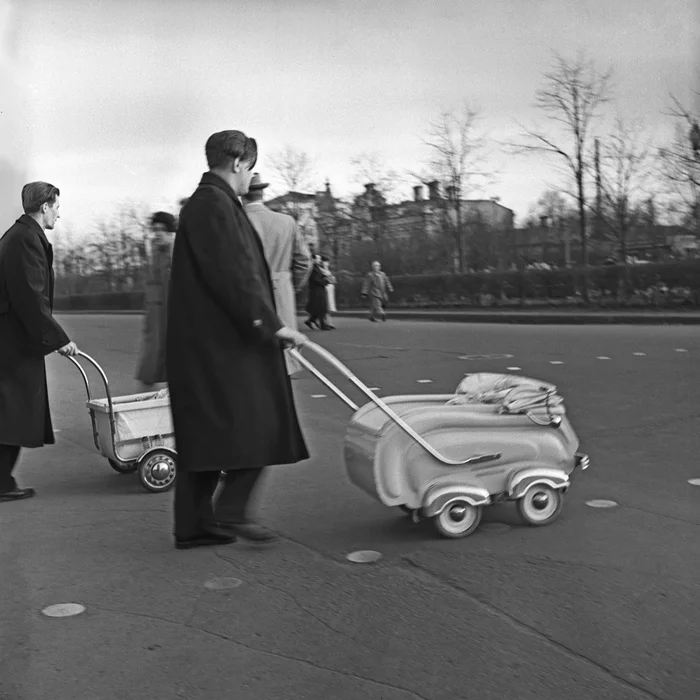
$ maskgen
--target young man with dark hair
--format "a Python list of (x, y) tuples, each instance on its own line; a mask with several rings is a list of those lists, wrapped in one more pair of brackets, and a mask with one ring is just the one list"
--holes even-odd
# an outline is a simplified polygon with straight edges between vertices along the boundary
[(48, 242), (45, 231), (53, 229), (59, 216), (59, 189), (48, 183), (35, 182), (25, 185), (21, 193), (24, 213), (0, 240), (0, 502), (30, 498), (36, 493), (30, 488), (19, 488), (12, 474), (22, 447), (38, 447), (55, 442), (49, 407), (44, 356), (55, 351), (67, 356), (74, 356), (79, 351), (52, 315), (54, 283), (52, 245)]
[[(271, 279), (261, 240), (244, 212), (239, 198), (248, 192), (257, 156), (257, 142), (238, 131), (223, 131), (210, 136), (205, 148), (209, 169), (183, 207), (174, 246), (168, 306), (166, 365), (178, 458), (178, 476), (175, 487), (175, 546), (180, 549), (234, 542), (237, 536), (260, 543), (274, 538), (271, 532), (249, 520), (248, 503), (264, 467), (269, 465), (290, 464), (309, 458), (298, 421), (282, 345), (301, 346), (307, 341), (304, 335), (282, 324), (276, 312)], [(223, 471), (223, 482), (216, 503), (212, 500)]]

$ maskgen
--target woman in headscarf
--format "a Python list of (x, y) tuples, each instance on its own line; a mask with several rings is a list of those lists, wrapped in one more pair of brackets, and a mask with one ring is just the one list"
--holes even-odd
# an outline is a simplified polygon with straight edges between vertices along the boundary
[(156, 384), (167, 382), (165, 367), (165, 346), (167, 311), (167, 301), (174, 237), (176, 226), (175, 216), (161, 211), (151, 215), (152, 246), (151, 261), (145, 296), (145, 316), (141, 360), (137, 376), (141, 383), (144, 391), (153, 390)]

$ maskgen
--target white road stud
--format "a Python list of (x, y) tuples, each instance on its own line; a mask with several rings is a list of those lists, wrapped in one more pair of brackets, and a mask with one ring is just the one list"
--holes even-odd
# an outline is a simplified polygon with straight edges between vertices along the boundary
[(616, 502), (611, 500), (603, 499), (594, 499), (585, 502), (589, 507), (598, 508), (612, 508), (620, 505)]
[(311, 397), (314, 398), (325, 398), (328, 396), (324, 394), (312, 394)]
[(360, 550), (358, 551), (352, 552), (347, 555), (347, 559), (354, 563), (373, 563), (382, 558), (381, 552), (370, 550)]
[(48, 606), (43, 609), (42, 612), (45, 616), (57, 618), (68, 617), (78, 615), (85, 612), (85, 606), (75, 603), (61, 603)]
[(422, 384), (433, 383), (433, 380), (427, 379), (418, 379), (417, 382)]

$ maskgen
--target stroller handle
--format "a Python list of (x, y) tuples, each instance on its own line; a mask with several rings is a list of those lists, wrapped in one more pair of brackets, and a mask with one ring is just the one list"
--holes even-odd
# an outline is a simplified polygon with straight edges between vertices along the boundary
[[(502, 455), (497, 453), (473, 455), (463, 460), (454, 460), (443, 455), (435, 449), (370, 389), (349, 369), (327, 350), (315, 343), (309, 341), (303, 347), (311, 350), (335, 368), (347, 379), (361, 390), (374, 403), (432, 456), (444, 464), (452, 466), (465, 466), (499, 459)], [(354, 411), (358, 411), (358, 406), (353, 402), (325, 376), (320, 372), (296, 349), (289, 349), (290, 354), (345, 402)]]

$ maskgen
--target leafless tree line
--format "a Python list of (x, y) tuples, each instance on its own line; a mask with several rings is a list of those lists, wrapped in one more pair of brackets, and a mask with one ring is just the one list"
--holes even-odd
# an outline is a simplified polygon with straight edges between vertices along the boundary
[[(571, 59), (556, 55), (535, 94), (535, 105), (543, 120), (534, 126), (517, 125), (520, 135), (507, 142), (495, 142), (483, 128), (483, 112), (467, 102), (455, 109), (443, 111), (428, 125), (422, 141), (428, 154), (421, 168), (404, 173), (389, 168), (378, 153), (361, 153), (352, 160), (357, 185), (373, 184), (371, 199), (362, 210), (349, 201), (336, 201), (333, 207), (309, 219), (309, 208), (291, 198), (288, 212), (304, 225), (314, 225), (337, 262), (342, 256), (350, 272), (365, 268), (368, 255), (383, 258), (396, 272), (444, 271), (461, 272), (491, 266), (508, 244), (503, 232), (495, 231), (482, 220), (466, 220), (461, 202), (482, 193), (498, 176), (489, 166), (495, 148), (523, 158), (549, 158), (558, 177), (533, 208), (525, 226), (546, 220), (549, 233), (565, 247), (568, 261), (574, 244), (580, 247), (576, 260), (588, 264), (591, 240), (612, 242), (621, 262), (626, 262), (629, 237), (640, 221), (664, 219), (700, 236), (700, 116), (671, 94), (668, 114), (676, 128), (670, 144), (654, 144), (644, 126), (618, 114), (610, 127), (601, 109), (614, 99), (614, 71), (600, 68), (583, 53)], [(64, 244), (57, 253), (58, 276), (64, 293), (78, 291), (86, 274), (96, 273), (105, 288), (114, 291), (139, 287), (150, 262), (147, 218), (132, 207), (121, 211), (117, 220), (98, 226), (95, 240), (79, 245)], [(442, 212), (439, 236), (418, 235), (413, 227), (409, 237), (392, 218), (390, 203), (396, 203), (402, 185), (409, 180), (440, 183)], [(307, 193), (321, 190), (313, 159), (304, 151), (289, 146), (269, 156), (266, 167), (286, 192)], [(585, 278), (582, 294), (587, 297)]]

